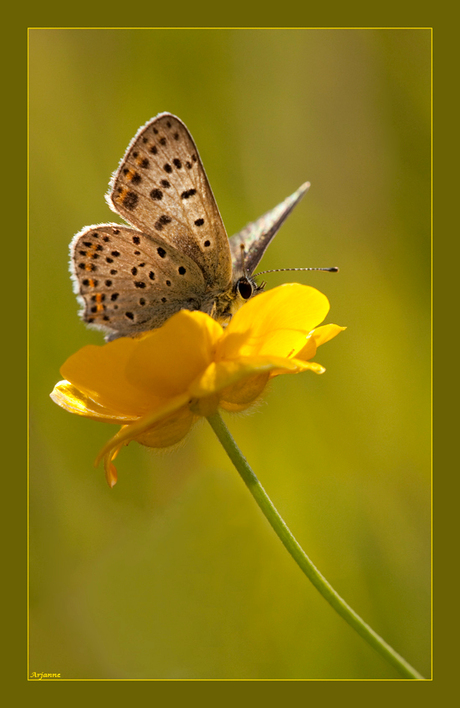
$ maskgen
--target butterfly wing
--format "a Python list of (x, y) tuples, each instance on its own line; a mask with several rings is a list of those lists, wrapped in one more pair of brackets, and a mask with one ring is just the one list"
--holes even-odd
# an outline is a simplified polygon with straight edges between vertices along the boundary
[(71, 269), (75, 290), (83, 307), (81, 315), (85, 322), (94, 327), (108, 332), (111, 339), (121, 336), (133, 336), (141, 332), (159, 327), (173, 314), (183, 308), (191, 310), (202, 309), (206, 290), (203, 274), (198, 265), (188, 256), (180, 252), (161, 238), (116, 224), (103, 224), (87, 227), (75, 236), (71, 244)]
[[(248, 224), (239, 232), (233, 235), (229, 240), (233, 266), (233, 278), (234, 282), (246, 274), (251, 276), (254, 272), (268, 246), (285, 220), (309, 188), (311, 183), (306, 182), (295, 192), (274, 208), (255, 221)], [(244, 245), (244, 251), (240, 246)]]
[(202, 271), (205, 283), (210, 290), (221, 292), (227, 290), (231, 285), (232, 266), (228, 238), (215, 200), (195, 144), (186, 126), (176, 117), (168, 113), (161, 113), (140, 129), (130, 144), (111, 182), (111, 190), (107, 198), (111, 208), (129, 223), (153, 237), (158, 236), (194, 261)]

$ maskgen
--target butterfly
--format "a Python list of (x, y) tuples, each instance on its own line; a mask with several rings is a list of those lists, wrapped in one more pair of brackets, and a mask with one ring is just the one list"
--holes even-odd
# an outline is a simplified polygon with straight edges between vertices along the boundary
[(158, 327), (180, 309), (201, 310), (225, 325), (244, 302), (262, 291), (265, 284), (257, 284), (253, 276), (256, 268), (269, 244), (286, 218), (310, 186), (307, 182), (275, 208), (247, 226), (229, 239), (195, 144), (187, 128), (180, 119), (169, 113), (160, 113), (138, 130), (112, 178), (106, 198), (110, 208), (130, 225), (108, 223), (85, 227), (72, 239), (70, 267), (76, 293), (82, 307), (80, 315), (88, 325), (105, 331), (107, 341), (123, 336), (133, 336)]

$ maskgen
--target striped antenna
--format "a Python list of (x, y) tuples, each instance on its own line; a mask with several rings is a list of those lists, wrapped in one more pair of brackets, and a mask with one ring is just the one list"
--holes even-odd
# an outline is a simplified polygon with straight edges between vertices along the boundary
[(339, 272), (339, 267), (320, 268), (322, 267), (311, 267), (309, 268), (284, 268), (261, 271), (253, 275), (252, 277), (256, 277), (264, 274), (277, 272), (296, 271), (318, 271), (335, 272)]

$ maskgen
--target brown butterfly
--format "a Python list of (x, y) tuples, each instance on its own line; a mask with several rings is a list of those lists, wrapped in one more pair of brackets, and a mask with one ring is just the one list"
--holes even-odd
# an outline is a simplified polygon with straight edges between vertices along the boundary
[(203, 311), (224, 324), (241, 305), (265, 288), (254, 281), (253, 274), (268, 245), (290, 212), (310, 186), (308, 181), (279, 205), (229, 239), (195, 144), (184, 123), (170, 113), (160, 113), (137, 132), (112, 179), (107, 197), (109, 207), (131, 226), (109, 223), (86, 227), (71, 241), (71, 269), (75, 290), (83, 307), (80, 313), (85, 322), (106, 332), (108, 340), (123, 336), (132, 336), (159, 327), (172, 315), (182, 309)]

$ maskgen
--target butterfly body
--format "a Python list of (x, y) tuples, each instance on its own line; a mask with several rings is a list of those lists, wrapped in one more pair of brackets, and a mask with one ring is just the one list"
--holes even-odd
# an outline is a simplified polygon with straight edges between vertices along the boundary
[(111, 208), (131, 226), (111, 223), (85, 227), (71, 242), (71, 269), (75, 290), (83, 307), (80, 314), (87, 324), (107, 332), (108, 339), (124, 336), (135, 336), (145, 331), (159, 327), (179, 309), (201, 310), (224, 324), (245, 301), (262, 290), (263, 285), (257, 285), (251, 276), (263, 253), (284, 219), (306, 190), (306, 184), (279, 206), (229, 240), (196, 147), (185, 125), (175, 116), (163, 112), (140, 129), (132, 141), (111, 181), (107, 200)]

